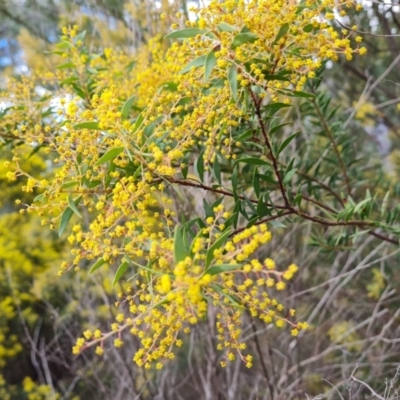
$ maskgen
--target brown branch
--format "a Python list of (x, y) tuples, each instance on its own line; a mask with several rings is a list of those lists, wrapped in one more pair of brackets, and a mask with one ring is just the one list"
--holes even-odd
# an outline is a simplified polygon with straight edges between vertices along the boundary
[(258, 121), (264, 140), (269, 152), (270, 157), (272, 161), (274, 171), (277, 178), (280, 190), (285, 203), (286, 207), (290, 209), (290, 204), (287, 197), (287, 194), (284, 187), (282, 178), (280, 174), (277, 160), (273, 152), (271, 144), (262, 119), (260, 104), (255, 95), (251, 89), (249, 89), (250, 94), (253, 100)]
[[(374, 227), (375, 223), (361, 220), (349, 221), (329, 221), (322, 218), (310, 215), (302, 211), (297, 209), (290, 205), (286, 206), (266, 204), (266, 205), (285, 211), (279, 215), (269, 216), (255, 223), (254, 225), (259, 225), (289, 215), (296, 215), (302, 218), (328, 227), (351, 226), (366, 229)], [(195, 187), (204, 190), (229, 196), (234, 198), (234, 194), (222, 189), (216, 189), (197, 182), (192, 182), (170, 178), (166, 179), (168, 182), (177, 184), (182, 186)], [(394, 239), (371, 230), (368, 233), (382, 240), (395, 244), (399, 244), (399, 240)], [(232, 235), (236, 234), (246, 229), (245, 227), (235, 230)], [(257, 205), (258, 201), (253, 199), (248, 200)], [(245, 200), (245, 196), (238, 196), (239, 199)], [(305, 198), (306, 201), (316, 202), (309, 198)], [(328, 211), (330, 207), (324, 206)], [(317, 204), (323, 206), (319, 201)], [(158, 182), (157, 180), (152, 183)]]

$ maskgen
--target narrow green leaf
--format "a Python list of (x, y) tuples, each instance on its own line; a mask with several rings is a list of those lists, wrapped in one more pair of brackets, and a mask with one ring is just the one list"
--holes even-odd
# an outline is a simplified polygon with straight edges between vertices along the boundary
[(114, 279), (112, 284), (113, 288), (118, 282), (126, 271), (129, 265), (130, 264), (126, 261), (124, 261), (118, 268), (114, 277)]
[(115, 148), (110, 150), (103, 155), (95, 164), (95, 166), (97, 166), (102, 164), (108, 161), (115, 159), (118, 155), (122, 153), (124, 149), (123, 147), (118, 147), (120, 148)]
[(78, 181), (70, 181), (68, 182), (67, 182), (61, 185), (61, 188), (65, 189), (66, 188), (72, 187), (78, 184)]
[(85, 129), (100, 130), (99, 123), (95, 121), (88, 121), (80, 123), (79, 123), (73, 126), (74, 129)]
[(78, 205), (82, 197), (81, 195), (78, 199), (74, 200), (73, 199), (71, 195), (71, 193), (68, 197), (68, 204), (69, 206), (76, 215), (80, 218), (82, 218), (82, 216), (78, 209), (77, 208), (77, 203)]
[(41, 202), (43, 203), (44, 198), (45, 200), (44, 193), (43, 193), (41, 194), (40, 194), (33, 199), (34, 204), (36, 202), (42, 201)]
[(188, 178), (187, 177), (189, 165), (190, 153), (188, 153), (190, 152), (186, 153), (182, 160), (182, 164), (185, 166), (181, 169), (184, 179)]
[(71, 48), (72, 45), (68, 42), (67, 41), (63, 41), (61, 42), (56, 44), (56, 47), (59, 49), (67, 49)]
[(297, 170), (296, 168), (294, 169), (293, 169), (289, 171), (288, 171), (283, 180), (284, 185), (285, 184), (290, 182), (292, 178), (295, 174)]
[(271, 128), (269, 134), (272, 135), (278, 131), (282, 129), (281, 128), (289, 124), (290, 123), (282, 123), (284, 124), (280, 124), (275, 126)]
[(257, 197), (258, 198), (260, 194), (260, 181), (257, 166), (254, 171), (252, 184), (254, 189), (254, 191)]
[(216, 179), (220, 186), (221, 184), (222, 186), (221, 172), (220, 165), (218, 161), (218, 158), (219, 157), (215, 156), (213, 167), (213, 169), (214, 175)]
[[(255, 130), (251, 129), (239, 135), (234, 138), (235, 141), (243, 141), (248, 139), (252, 137), (254, 133), (254, 131)], [(246, 91), (245, 93), (247, 93)]]
[[(71, 218), (74, 213), (73, 209), (69, 206), (64, 211), (62, 215), (60, 220), (59, 231), (59, 237), (61, 237)], [(79, 204), (80, 200), (81, 200), (82, 196), (80, 196), (73, 202), (76, 210), (76, 205)], [(79, 216), (79, 212), (78, 210), (78, 214)], [(69, 203), (69, 198), (68, 201)]]
[(237, 70), (235, 65), (233, 64), (232, 64), (229, 69), (228, 74), (228, 80), (232, 95), (233, 98), (236, 102), (237, 100)]
[(59, 237), (61, 237), (72, 216), (74, 214), (73, 210), (69, 207), (67, 207), (64, 211), (61, 217), (58, 234), (59, 232)]
[(184, 242), (183, 237), (183, 229), (178, 225), (176, 225), (174, 235), (174, 261), (175, 265), (186, 258), (187, 254), (185, 250)]
[(206, 217), (215, 217), (215, 214), (212, 207), (210, 206), (205, 198), (203, 198), (203, 205)]
[(212, 276), (218, 274), (228, 272), (233, 270), (237, 270), (241, 268), (241, 265), (239, 264), (220, 264), (209, 268), (205, 271), (205, 273)]
[(266, 182), (274, 185), (277, 184), (277, 181), (270, 176), (271, 175), (263, 174), (259, 174), (259, 178)]
[(136, 132), (140, 127), (142, 124), (144, 120), (144, 118), (142, 114), (140, 114), (137, 118), (133, 127), (132, 128), (131, 134), (132, 132), (132, 134)]
[(310, 93), (299, 91), (293, 91), (292, 93), (291, 91), (289, 95), (294, 97), (311, 98), (315, 98), (315, 95)]
[(239, 159), (235, 162), (237, 163), (241, 162), (252, 165), (265, 165), (269, 166), (269, 162), (266, 161), (259, 158), (253, 157), (246, 157)]
[(353, 207), (351, 205), (347, 204), (345, 209), (339, 212), (339, 214), (337, 216), (337, 221), (341, 221), (339, 220), (343, 219), (351, 213), (353, 212)]
[(282, 25), (274, 41), (274, 45), (275, 44), (285, 35), (286, 35), (289, 30), (289, 25), (290, 24), (286, 23)]
[(263, 195), (259, 199), (257, 206), (257, 216), (261, 218), (268, 215), (271, 215), (271, 212), (266, 203), (266, 202)]
[(356, 214), (360, 212), (364, 207), (367, 203), (371, 201), (371, 198), (366, 198), (368, 199), (365, 199), (359, 203), (358, 203), (354, 209), (354, 213)]
[(209, 249), (208, 249), (206, 257), (206, 262), (205, 264), (207, 268), (211, 263), (214, 258), (214, 251), (217, 250), (222, 247), (225, 243), (231, 232), (229, 228), (226, 231), (222, 233)]
[(183, 74), (189, 72), (192, 68), (196, 68), (202, 66), (204, 66), (207, 56), (205, 55), (203, 55), (193, 60), (183, 68), (180, 72), (180, 74)]
[(207, 32), (204, 30), (196, 28), (186, 28), (188, 29), (184, 29), (172, 32), (171, 33), (166, 35), (165, 38), (173, 39), (182, 38), (191, 38), (203, 33)]
[(214, 51), (212, 51), (206, 56), (205, 63), (205, 72), (204, 79), (206, 83), (209, 79), (211, 75), (213, 69), (217, 62)]
[(283, 108), (291, 107), (293, 105), (289, 104), (276, 102), (277, 103), (271, 103), (263, 107), (263, 109), (268, 110), (272, 110), (276, 111)]
[(127, 119), (131, 110), (131, 108), (136, 97), (137, 96), (131, 96), (130, 98), (126, 100), (126, 101), (122, 107), (121, 112), (121, 119)]
[(385, 214), (387, 206), (390, 193), (390, 191), (387, 191), (387, 192), (383, 200), (381, 210), (381, 217)]
[(256, 34), (252, 33), (238, 33), (234, 38), (232, 43), (232, 47), (233, 49), (246, 43), (254, 43), (258, 38), (258, 36)]
[(203, 182), (204, 178), (204, 157), (203, 159), (204, 149), (200, 154), (196, 162), (195, 163), (195, 170), (201, 182)]
[(223, 22), (218, 25), (218, 29), (222, 32), (233, 32), (237, 30), (238, 29), (228, 24)]
[(69, 62), (62, 64), (56, 67), (58, 69), (63, 69), (74, 68), (75, 66), (72, 62)]
[(238, 184), (238, 167), (237, 164), (234, 168), (231, 179), (232, 183), (232, 187), (234, 194), (236, 193)]
[(289, 144), (300, 132), (301, 131), (298, 131), (287, 138), (281, 145), (278, 150), (277, 155), (279, 155)]
[(314, 28), (313, 24), (309, 24), (305, 26), (304, 25), (303, 31), (306, 33), (310, 33)]
[(107, 262), (102, 258), (101, 258), (94, 263), (96, 264), (93, 264), (89, 271), (89, 274), (91, 274), (101, 267), (103, 265)]
[(86, 30), (84, 30), (78, 34), (74, 39), (74, 41), (75, 43), (83, 41), (86, 35)]
[(294, 200), (294, 205), (298, 205), (296, 206), (300, 207), (302, 198), (302, 196), (299, 192), (299, 194), (297, 194)]
[(276, 220), (273, 220), (269, 222), (273, 227), (278, 228), (286, 228), (287, 226), (282, 223), (281, 222)]

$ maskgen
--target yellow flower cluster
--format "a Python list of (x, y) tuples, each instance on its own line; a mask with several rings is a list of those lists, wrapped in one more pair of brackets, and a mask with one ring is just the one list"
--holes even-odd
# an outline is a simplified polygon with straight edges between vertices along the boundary
[[(248, 367), (253, 363), (251, 357), (242, 355), (245, 345), (241, 340), (241, 316), (245, 308), (253, 316), (279, 327), (291, 324), (294, 337), (307, 325), (290, 321), (295, 313), (283, 314), (284, 306), (268, 294), (271, 287), (280, 292), (299, 269), (293, 264), (283, 271), (277, 270), (273, 260), (260, 261), (256, 252), (270, 241), (272, 235), (264, 224), (233, 232), (228, 222), (233, 213), (220, 204), (213, 208), (214, 216), (207, 216), (195, 233), (190, 227), (181, 231), (178, 225), (176, 194), (170, 187), (194, 185), (192, 179), (183, 174), (183, 165), (192, 170), (196, 154), (198, 176), (220, 157), (228, 163), (236, 157), (233, 131), (251, 119), (254, 104), (249, 100), (256, 90), (258, 99), (266, 104), (280, 100), (286, 102), (313, 77), (326, 59), (336, 60), (341, 53), (349, 60), (354, 53), (363, 53), (358, 36), (353, 43), (348, 32), (337, 33), (329, 22), (335, 15), (325, 10), (335, 8), (342, 15), (355, 3), (349, 0), (307, 0), (300, 5), (286, 0), (212, 1), (208, 6), (194, 11), (199, 17), (196, 22), (188, 21), (169, 37), (186, 39), (172, 44), (167, 54), (157, 38), (133, 57), (107, 47), (100, 56), (88, 52), (76, 27), (65, 29), (58, 51), (66, 62), (46, 79), (61, 89), (53, 96), (59, 103), (57, 113), (50, 113), (39, 123), (46, 102), (24, 119), (18, 114), (14, 135), (33, 143), (44, 144), (57, 155), (51, 159), (54, 179), (49, 182), (26, 174), (17, 156), (14, 160), (17, 167), (8, 176), (11, 181), (22, 175), (26, 177), (25, 191), (42, 190), (36, 202), (27, 209), (44, 216), (43, 223), (64, 233), (71, 218), (81, 222), (73, 227), (68, 239), (74, 246), (72, 263), (63, 263), (60, 274), (73, 267), (78, 270), (88, 259), (96, 269), (105, 263), (121, 265), (118, 270), (133, 272), (131, 293), (123, 297), (120, 303), (128, 305), (129, 313), (119, 315), (108, 333), (86, 331), (73, 348), (74, 355), (89, 346), (96, 345), (96, 354), (103, 355), (103, 343), (109, 336), (118, 335), (113, 344), (117, 347), (123, 346), (122, 333), (126, 328), (141, 341), (141, 347), (134, 357), (136, 363), (149, 369), (153, 362), (159, 369), (163, 361), (174, 358), (173, 348), (182, 344), (181, 334), (206, 316), (207, 307), (220, 307), (217, 324), (219, 348), (225, 352), (226, 360), (234, 360), (236, 351)], [(35, 87), (28, 79), (26, 86), (11, 81), (16, 96), (5, 101), (27, 105), (25, 98), (34, 98)], [(194, 188), (215, 190), (197, 182)]]
[[(121, 333), (127, 329), (141, 340), (142, 348), (134, 355), (134, 362), (149, 369), (154, 361), (159, 369), (164, 359), (174, 359), (173, 348), (182, 346), (180, 332), (190, 333), (190, 325), (195, 324), (203, 318), (210, 305), (221, 308), (221, 312), (217, 315), (218, 349), (224, 352), (226, 360), (233, 360), (236, 352), (249, 368), (252, 364), (251, 356), (242, 354), (247, 345), (241, 341), (241, 321), (243, 309), (248, 309), (253, 317), (257, 317), (267, 323), (275, 322), (277, 327), (282, 327), (288, 324), (293, 327), (292, 333), (295, 337), (301, 329), (307, 329), (307, 324), (291, 321), (296, 311), (290, 310), (285, 317), (283, 305), (268, 295), (266, 288), (274, 286), (278, 290), (283, 290), (284, 280), (290, 280), (299, 268), (293, 264), (283, 271), (276, 271), (274, 262), (268, 257), (263, 264), (256, 258), (252, 258), (253, 254), (270, 239), (271, 235), (265, 224), (245, 230), (233, 236), (231, 240), (212, 252), (214, 260), (211, 265), (207, 266), (207, 257), (221, 236), (206, 229), (199, 232), (200, 236), (193, 241), (190, 254), (179, 262), (166, 265), (164, 261), (153, 260), (152, 272), (160, 271), (160, 275), (153, 281), (149, 283), (147, 273), (138, 272), (140, 278), (135, 281), (135, 294), (126, 296), (120, 304), (128, 303), (130, 315), (118, 314), (109, 332), (103, 334), (98, 330), (93, 331), (87, 330), (77, 341), (73, 350), (76, 355), (86, 347), (96, 345), (96, 354), (102, 355), (104, 351), (104, 342), (109, 336), (118, 335), (114, 342), (115, 347), (122, 347)], [(246, 264), (238, 263), (238, 254), (245, 255)], [(273, 284), (267, 284), (272, 278)]]

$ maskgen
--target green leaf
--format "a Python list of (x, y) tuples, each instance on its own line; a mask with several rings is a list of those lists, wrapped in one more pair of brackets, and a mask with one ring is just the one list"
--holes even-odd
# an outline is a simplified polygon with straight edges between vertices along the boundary
[(183, 237), (183, 229), (178, 225), (176, 225), (174, 235), (174, 261), (175, 265), (186, 258), (187, 254), (185, 250), (185, 247)]
[(73, 210), (69, 207), (67, 207), (64, 211), (61, 217), (58, 234), (59, 232), (59, 237), (61, 237), (72, 216), (74, 214)]
[(257, 166), (254, 171), (252, 184), (256, 195), (257, 197), (258, 198), (260, 194), (260, 181)]
[(235, 48), (242, 45), (242, 44), (249, 43), (254, 43), (258, 38), (258, 36), (256, 34), (252, 33), (238, 33), (234, 38), (232, 44), (232, 48)]
[(80, 123), (79, 123), (73, 126), (74, 129), (85, 129), (100, 130), (99, 123), (95, 121), (88, 121)]
[(78, 34), (74, 39), (75, 44), (76, 43), (80, 41), (83, 41), (86, 35), (86, 30), (84, 30)]
[(68, 42), (67, 41), (63, 41), (61, 42), (56, 44), (56, 47), (59, 49), (67, 49), (71, 48), (72, 45)]
[(127, 119), (127, 118), (129, 115), (131, 108), (136, 97), (137, 96), (131, 96), (124, 104), (121, 110), (121, 119)]
[(206, 262), (205, 264), (207, 268), (211, 263), (214, 258), (214, 251), (222, 247), (225, 243), (230, 234), (230, 229), (227, 229), (226, 231), (222, 233), (209, 249), (208, 249), (206, 257)]
[(371, 201), (371, 198), (366, 198), (368, 199), (365, 199), (356, 205), (354, 209), (354, 214), (356, 214), (360, 212), (364, 207), (367, 203)]
[(118, 155), (122, 153), (124, 149), (123, 147), (118, 147), (120, 148), (115, 148), (110, 150), (103, 155), (95, 164), (95, 166), (97, 166), (102, 164), (108, 161), (115, 159)]
[(303, 29), (303, 30), (305, 33), (309, 33), (314, 29), (314, 25), (313, 24), (310, 24), (306, 25)]
[(46, 197), (45, 198), (44, 193), (40, 194), (33, 199), (33, 203), (38, 202), (39, 202), (39, 201), (43, 203), (45, 201)]
[(191, 38), (204, 33), (208, 31), (196, 28), (188, 28), (181, 30), (175, 31), (165, 36), (165, 38), (173, 39), (182, 38)]
[(287, 94), (294, 97), (311, 98), (315, 98), (315, 95), (310, 93), (299, 91), (294, 91)]
[(277, 155), (279, 155), (289, 144), (300, 132), (301, 131), (298, 131), (287, 138), (281, 145), (278, 150)]
[(268, 74), (262, 74), (264, 75), (264, 79), (268, 81), (283, 81), (290, 82), (290, 79), (287, 77), (282, 75), (276, 74), (272, 75)]
[(214, 51), (212, 51), (206, 56), (205, 63), (205, 72), (204, 79), (206, 83), (209, 79), (211, 75), (213, 69), (217, 62)]
[(289, 25), (290, 24), (286, 23), (282, 25), (275, 39), (273, 44), (275, 44), (285, 35), (286, 35), (289, 30)]
[(136, 132), (142, 124), (144, 120), (144, 118), (142, 114), (139, 114), (139, 115), (136, 120), (131, 132), (132, 134)]
[(285, 175), (285, 176), (283, 180), (284, 185), (285, 184), (290, 182), (292, 178), (295, 174), (297, 170), (296, 168), (291, 170)]
[(220, 165), (218, 161), (218, 158), (219, 157), (215, 156), (213, 167), (213, 169), (214, 175), (216, 179), (220, 186), (221, 184), (222, 186), (221, 172)]
[(114, 277), (114, 279), (112, 284), (113, 288), (118, 282), (126, 271), (129, 265), (130, 264), (126, 261), (124, 261), (118, 268)]
[(76, 204), (80, 204), (79, 203), (82, 197), (81, 195), (78, 199), (74, 200), (73, 199), (71, 195), (71, 193), (68, 197), (68, 204), (69, 206), (76, 215), (80, 218), (82, 218), (82, 216), (78, 209), (77, 208)]
[(218, 25), (218, 29), (222, 32), (233, 32), (237, 30), (238, 29), (226, 23), (223, 22)]
[(231, 179), (232, 183), (232, 188), (234, 193), (236, 193), (238, 184), (238, 167), (237, 164), (234, 168)]
[(241, 162), (252, 165), (265, 165), (269, 166), (270, 165), (269, 162), (266, 161), (259, 158), (253, 157), (245, 157), (240, 159), (239, 159), (235, 162), (237, 163)]
[[(59, 228), (59, 237), (61, 237), (72, 216), (74, 213), (73, 209), (71, 207), (67, 207), (64, 211), (61, 217)], [(79, 196), (74, 202), (75, 207), (76, 209), (76, 205), (79, 204), (80, 200), (81, 200), (82, 196)]]
[(302, 196), (299, 192), (299, 194), (297, 194), (294, 200), (294, 205), (298, 205), (296, 206), (300, 207), (302, 198)]
[(265, 200), (264, 196), (261, 196), (259, 199), (257, 206), (257, 216), (261, 218), (268, 215), (271, 215), (270, 209), (268, 207)]
[(204, 157), (203, 159), (204, 150), (202, 150), (198, 158), (195, 163), (195, 170), (201, 182), (203, 182), (204, 178)]
[(75, 66), (72, 62), (69, 62), (62, 64), (56, 67), (58, 69), (63, 69), (74, 68)]
[(67, 188), (72, 187), (78, 184), (78, 181), (70, 181), (68, 182), (67, 182), (61, 185), (62, 190), (63, 189)]
[(271, 103), (262, 108), (266, 110), (278, 110), (284, 108), (290, 107), (293, 105), (289, 104), (283, 103), (276, 102), (278, 103)]
[(182, 164), (185, 166), (181, 169), (184, 179), (188, 178), (187, 177), (189, 165), (190, 153), (188, 153), (190, 152), (186, 153), (182, 160)]
[(272, 220), (269, 222), (273, 227), (278, 228), (285, 228), (288, 227), (279, 221), (275, 220), (274, 220)]
[(252, 137), (254, 133), (254, 131), (255, 130), (251, 129), (239, 135), (234, 137), (234, 140), (237, 141), (243, 141), (248, 139)]
[(229, 84), (232, 94), (234, 100), (237, 101), (237, 70), (235, 65), (233, 64), (232, 64), (229, 69), (228, 74), (228, 80)]
[(100, 260), (97, 260), (95, 264), (93, 264), (89, 271), (89, 274), (91, 274), (101, 267), (103, 265), (107, 262), (102, 258), (98, 259)]
[(280, 124), (275, 126), (270, 129), (269, 134), (272, 135), (278, 131), (282, 129), (281, 128), (289, 124), (290, 123), (282, 123), (284, 124)]
[(259, 178), (266, 182), (274, 185), (277, 184), (277, 181), (273, 179), (270, 175), (264, 174), (259, 174)]
[(390, 191), (387, 191), (387, 192), (383, 200), (381, 210), (381, 217), (385, 214), (387, 206), (390, 193)]
[(189, 72), (192, 68), (196, 68), (202, 66), (204, 66), (207, 56), (208, 55), (203, 55), (193, 60), (182, 69), (179, 73), (182, 74)]
[(211, 276), (222, 273), (228, 272), (234, 270), (240, 269), (242, 265), (238, 264), (220, 264), (209, 268), (205, 271), (205, 273), (211, 275)]
[(210, 206), (205, 198), (203, 198), (203, 206), (205, 213), (206, 217), (215, 217), (215, 214), (212, 207)]

